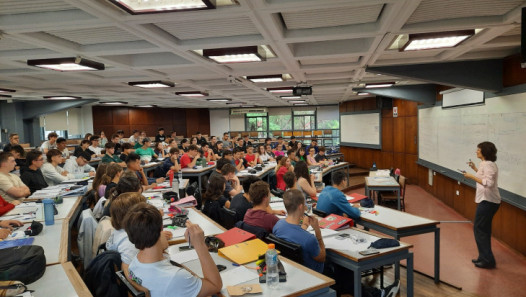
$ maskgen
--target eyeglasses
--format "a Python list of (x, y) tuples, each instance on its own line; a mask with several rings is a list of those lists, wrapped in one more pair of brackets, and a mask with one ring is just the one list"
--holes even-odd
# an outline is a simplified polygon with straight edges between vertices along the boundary
[(40, 159), (36, 159), (35, 161), (44, 161), (44, 159), (42, 158), (38, 158)]

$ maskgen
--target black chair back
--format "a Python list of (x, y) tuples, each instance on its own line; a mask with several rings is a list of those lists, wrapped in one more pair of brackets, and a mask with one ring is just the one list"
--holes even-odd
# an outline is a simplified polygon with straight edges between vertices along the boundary
[(237, 218), (236, 211), (229, 209), (225, 207), (223, 207), (219, 210), (220, 222), (220, 223), (224, 228), (229, 229), (233, 228), (236, 222), (237, 222)]
[(312, 211), (314, 214), (320, 217), (324, 218), (328, 216), (329, 214), (321, 210), (319, 210), (315, 208), (313, 208)]
[(235, 227), (251, 233), (255, 235), (256, 235), (256, 237), (260, 239), (264, 239), (268, 236), (268, 232), (263, 228), (255, 226), (249, 225), (242, 221), (237, 221), (239, 222), (235, 223)]
[(281, 255), (287, 258), (300, 264), (303, 264), (303, 257), (301, 245), (290, 242), (277, 237), (273, 234), (269, 234), (265, 239), (270, 243), (274, 243), (277, 250), (280, 251)]

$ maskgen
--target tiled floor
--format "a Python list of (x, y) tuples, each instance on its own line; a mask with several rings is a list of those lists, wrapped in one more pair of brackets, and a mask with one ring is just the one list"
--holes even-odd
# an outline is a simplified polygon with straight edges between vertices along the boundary
[[(490, 270), (476, 268), (470, 260), (478, 256), (472, 229), (474, 225), (470, 222), (457, 222), (467, 220), (436, 198), (419, 187), (412, 185), (408, 185), (406, 195), (406, 211), (413, 214), (440, 221), (441, 237), (441, 242), (440, 246), (441, 256), (440, 270), (441, 280), (462, 289), (466, 293), (471, 293), (481, 296), (526, 296), (526, 258), (493, 238), (492, 245), (498, 268)], [(429, 275), (433, 275), (433, 256), (434, 238), (433, 233), (401, 238), (405, 241), (414, 245), (415, 270)], [(364, 194), (364, 188), (349, 191)]]

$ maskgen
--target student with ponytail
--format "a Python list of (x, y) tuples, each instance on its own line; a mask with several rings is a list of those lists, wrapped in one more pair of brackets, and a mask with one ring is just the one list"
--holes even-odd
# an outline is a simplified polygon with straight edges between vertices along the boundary
[(104, 197), (109, 197), (111, 189), (112, 189), (117, 186), (117, 182), (118, 183), (123, 172), (123, 169), (119, 164), (115, 163), (110, 163), (107, 168), (105, 173), (102, 178), (102, 184), (106, 185), (105, 191), (104, 193)]

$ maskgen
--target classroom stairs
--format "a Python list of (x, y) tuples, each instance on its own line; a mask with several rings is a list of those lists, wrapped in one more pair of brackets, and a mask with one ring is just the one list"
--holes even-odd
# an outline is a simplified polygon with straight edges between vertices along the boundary
[(353, 167), (349, 169), (349, 184), (350, 186), (346, 189), (353, 189), (360, 188), (365, 186), (365, 177), (369, 175), (369, 169), (366, 169), (357, 167)]

